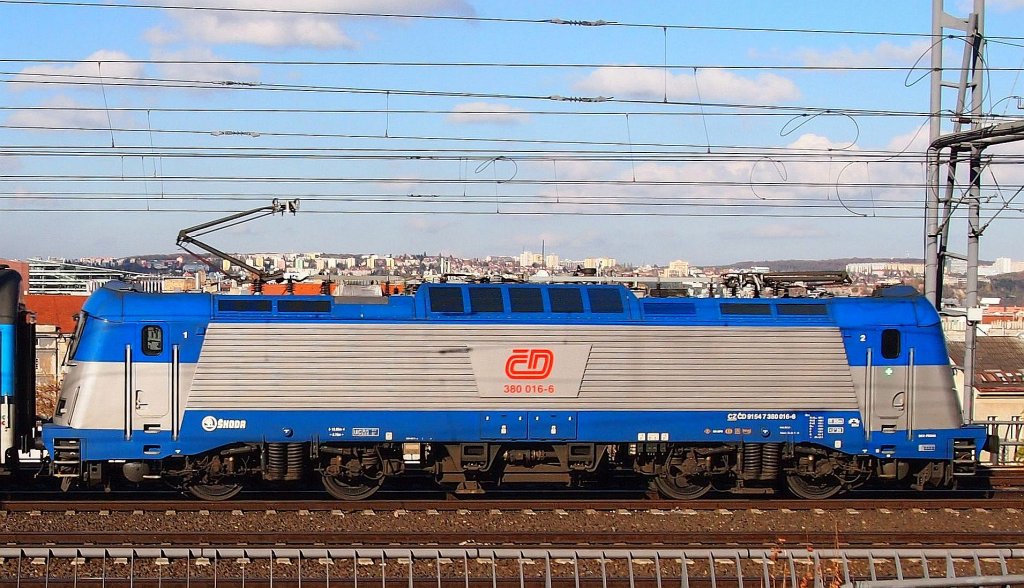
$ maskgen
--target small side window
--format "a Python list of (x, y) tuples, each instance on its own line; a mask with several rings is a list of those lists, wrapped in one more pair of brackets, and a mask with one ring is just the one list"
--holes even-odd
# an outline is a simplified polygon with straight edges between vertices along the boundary
[(755, 303), (722, 303), (720, 307), (722, 315), (739, 315), (762, 316), (772, 316), (771, 304)]
[(482, 312), (504, 312), (504, 306), (501, 293), (501, 289), (497, 287), (470, 287), (469, 292), (471, 312), (477, 313)]
[(516, 313), (521, 312), (543, 312), (543, 303), (540, 288), (532, 287), (512, 287), (508, 290), (512, 312)]
[(623, 313), (623, 306), (620, 291), (618, 288), (587, 288), (592, 313)]
[(882, 333), (882, 340), (881, 351), (883, 358), (890, 359), (895, 359), (899, 357), (901, 353), (901, 335), (899, 330), (895, 329), (885, 329)]
[(429, 290), (430, 300), (430, 312), (456, 313), (460, 313), (464, 312), (463, 301), (463, 296), (461, 287), (445, 287), (434, 287)]
[(581, 290), (577, 288), (552, 288), (548, 290), (552, 313), (583, 313), (583, 308)]
[(326, 313), (331, 311), (331, 305), (330, 301), (324, 300), (280, 300), (278, 303), (278, 312), (313, 313)]
[(152, 356), (161, 354), (163, 350), (163, 336), (161, 327), (154, 325), (147, 325), (142, 328), (142, 350), (145, 355)]

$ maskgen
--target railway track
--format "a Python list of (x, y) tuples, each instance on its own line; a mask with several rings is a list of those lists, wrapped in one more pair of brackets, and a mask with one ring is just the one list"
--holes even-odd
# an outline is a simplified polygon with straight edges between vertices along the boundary
[(789, 499), (741, 499), (733, 498), (686, 501), (651, 499), (503, 499), (440, 500), (420, 499), (372, 500), (353, 502), (343, 502), (335, 500), (236, 500), (220, 502), (206, 502), (189, 499), (149, 499), (109, 497), (100, 497), (83, 500), (60, 500), (12, 499), (0, 500), (0, 511), (11, 513), (128, 512), (320, 512), (380, 512), (525, 511), (604, 511), (743, 510), (789, 510), (794, 511), (823, 510), (828, 511), (852, 509), (860, 510), (877, 509), (902, 510), (915, 509), (977, 509), (1024, 508), (1024, 500), (1018, 497), (966, 498), (857, 498), (817, 501)]
[(847, 586), (863, 580), (900, 580), (903, 585), (938, 586), (944, 579), (957, 586), (1014, 585), (1024, 584), (1024, 555), (1021, 550), (975, 547), (948, 549), (777, 548), (763, 549), (702, 549), (556, 548), (510, 549), (467, 546), (463, 548), (288, 548), (266, 547), (227, 548), (207, 547), (177, 548), (89, 547), (30, 547), (13, 550), (0, 547), (0, 585), (21, 588), (85, 587), (126, 588), (137, 586), (240, 588), (247, 586), (361, 586), (515, 587), (542, 586), (574, 588), (612, 586), (713, 588), (717, 586)]
[(630, 547), (705, 548), (732, 546), (844, 547), (894, 546), (949, 547), (966, 544), (993, 546), (1024, 546), (1024, 531), (994, 531), (980, 536), (975, 532), (923, 531), (779, 531), (649, 532), (611, 531), (601, 532), (533, 531), (529, 532), (447, 531), (442, 530), (393, 532), (336, 530), (287, 532), (204, 531), (192, 532), (144, 532), (128, 530), (119, 531), (21, 532), (11, 546), (183, 546), (252, 547), (281, 546), (332, 546), (336, 545), (377, 547), (410, 545), (446, 547), (486, 546), (493, 547), (553, 547), (626, 548)]
[(992, 488), (997, 490), (1004, 489), (1020, 489), (1024, 488), (1024, 468), (1016, 467), (999, 467), (995, 468), (982, 468), (978, 470), (977, 481), (982, 483), (986, 483)]

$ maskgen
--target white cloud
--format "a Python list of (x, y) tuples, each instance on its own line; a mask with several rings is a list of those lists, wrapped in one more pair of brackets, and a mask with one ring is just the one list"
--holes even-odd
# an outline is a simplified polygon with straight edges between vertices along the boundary
[(908, 45), (898, 45), (885, 41), (871, 48), (863, 50), (856, 50), (845, 47), (830, 51), (822, 51), (811, 49), (802, 49), (795, 52), (796, 57), (803, 65), (819, 67), (868, 67), (891, 66), (911, 66), (929, 51), (930, 45), (927, 41), (918, 41)]
[(181, 29), (177, 32), (157, 27), (146, 32), (146, 40), (152, 43), (166, 43), (186, 39), (213, 44), (245, 44), (274, 47), (297, 46), (310, 46), (323, 49), (332, 48), (356, 49), (359, 45), (341, 30), (337, 24), (319, 17), (300, 15), (257, 15), (239, 14), (189, 13), (184, 15), (174, 14)]
[[(472, 13), (472, 8), (463, 0), (297, 0), (284, 4), (274, 0), (219, 0), (215, 6), (241, 11), (172, 10), (168, 12), (176, 23), (172, 28), (156, 27), (146, 32), (146, 40), (154, 44), (164, 44), (187, 40), (213, 44), (244, 44), (274, 47), (292, 47), (305, 46), (323, 49), (333, 48), (356, 49), (360, 44), (342, 29), (342, 17), (325, 14), (294, 14), (247, 12), (241, 9), (368, 13), (417, 14), (452, 13), (459, 14)], [(189, 0), (174, 4), (197, 7), (210, 6), (206, 2)]]
[(70, 64), (50, 64), (26, 67), (12, 78), (18, 83), (12, 84), (13, 89), (19, 90), (38, 89), (44, 85), (49, 88), (61, 88), (54, 83), (67, 84), (98, 83), (103, 80), (118, 78), (137, 78), (143, 75), (143, 65), (139, 63), (124, 63), (132, 58), (123, 52), (108, 50), (98, 50), (79, 62)]
[(34, 109), (16, 110), (6, 119), (5, 124), (14, 126), (33, 127), (42, 130), (56, 128), (108, 128), (108, 120), (105, 111), (101, 108), (82, 110), (87, 107), (71, 98), (59, 96), (46, 101), (40, 105), (47, 108), (38, 110)]
[(458, 124), (523, 124), (529, 122), (529, 116), (520, 109), (503, 104), (483, 102), (473, 102), (456, 105), (447, 118), (448, 122)]
[[(864, 163), (866, 154), (862, 147), (821, 135), (806, 133), (793, 139), (778, 156), (758, 158), (745, 155), (730, 157), (719, 155), (681, 163), (653, 162), (611, 164), (604, 162), (576, 162), (572, 167), (558, 164), (559, 180), (584, 179), (590, 182), (606, 182), (543, 188), (547, 209), (612, 212), (635, 209), (657, 210), (662, 213), (709, 213), (764, 214), (835, 215), (852, 218), (892, 212), (883, 207), (900, 206), (903, 213), (920, 202), (922, 195), (923, 167), (919, 162), (907, 163), (899, 158)], [(921, 138), (912, 131), (893, 138), (884, 149), (920, 154)], [(550, 167), (533, 166), (522, 169), (522, 176), (552, 177)], [(792, 234), (802, 238), (825, 237), (821, 234), (804, 230)], [(763, 236), (773, 237), (771, 230)]]
[(656, 68), (638, 68), (605, 67), (597, 69), (586, 78), (574, 84), (575, 90), (591, 94), (627, 98), (661, 100), (667, 95), (669, 100), (695, 99), (699, 96), (706, 101), (742, 100), (761, 102), (777, 102), (798, 99), (801, 93), (796, 84), (787, 78), (774, 74), (759, 74), (753, 77), (745, 77), (729, 71), (718, 69), (698, 69), (696, 76), (688, 73), (672, 74)]
[[(240, 81), (252, 81), (258, 79), (260, 71), (257, 67), (245, 64), (224, 62), (210, 50), (206, 48), (194, 48), (183, 51), (177, 52), (167, 52), (155, 51), (154, 59), (172, 62), (158, 64), (157, 68), (160, 78), (178, 80), (209, 81), (231, 80)], [(172, 63), (177, 60), (202, 63)]]

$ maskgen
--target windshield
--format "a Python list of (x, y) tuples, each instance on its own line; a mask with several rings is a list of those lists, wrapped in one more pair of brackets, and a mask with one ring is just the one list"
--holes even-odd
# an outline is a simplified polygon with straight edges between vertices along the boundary
[(65, 364), (71, 361), (74, 361), (81, 339), (84, 328), (88, 318), (88, 314), (83, 311), (79, 313), (75, 316), (76, 323), (76, 327), (71, 339), (70, 345), (66, 359)]

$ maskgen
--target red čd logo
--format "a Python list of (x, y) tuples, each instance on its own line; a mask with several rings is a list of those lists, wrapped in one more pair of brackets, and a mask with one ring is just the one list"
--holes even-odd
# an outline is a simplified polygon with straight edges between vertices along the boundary
[(505, 374), (509, 379), (526, 380), (545, 379), (552, 373), (554, 358), (553, 352), (548, 349), (514, 349), (505, 364)]

